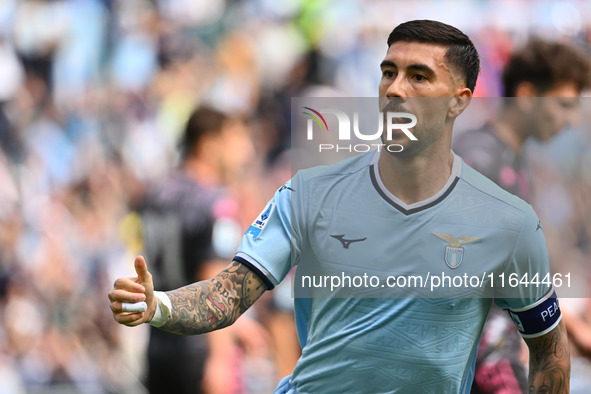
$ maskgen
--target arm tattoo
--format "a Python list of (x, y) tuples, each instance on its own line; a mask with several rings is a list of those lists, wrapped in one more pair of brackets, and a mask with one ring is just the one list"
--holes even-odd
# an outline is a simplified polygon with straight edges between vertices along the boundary
[(249, 268), (234, 260), (230, 266), (211, 279), (194, 283), (167, 293), (172, 303), (172, 318), (160, 329), (179, 334), (188, 335), (205, 333), (231, 325), (245, 311), (262, 295), (267, 288), (262, 279)]
[(562, 320), (557, 327), (549, 333), (537, 338), (526, 339), (530, 354), (529, 389), (529, 393), (569, 393), (570, 367), (570, 357), (568, 345), (566, 329)]

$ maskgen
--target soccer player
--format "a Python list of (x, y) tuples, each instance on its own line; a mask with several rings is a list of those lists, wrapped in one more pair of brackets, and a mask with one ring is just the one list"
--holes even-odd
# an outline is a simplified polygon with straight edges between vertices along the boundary
[[(520, 275), (549, 272), (544, 234), (531, 207), (494, 184), (466, 165), (450, 149), (454, 121), (469, 104), (479, 70), (479, 55), (469, 38), (458, 29), (439, 22), (424, 20), (407, 22), (396, 27), (388, 38), (388, 49), (381, 64), (382, 76), (379, 88), (383, 112), (411, 112), (418, 120), (412, 131), (417, 140), (412, 142), (401, 130), (382, 137), (384, 145), (396, 144), (404, 148), (369, 152), (337, 164), (301, 171), (280, 189), (245, 234), (232, 264), (212, 279), (164, 293), (154, 292), (152, 278), (142, 256), (135, 259), (136, 278), (118, 278), (109, 296), (115, 321), (130, 326), (147, 323), (178, 334), (197, 334), (229, 326), (267, 290), (279, 283), (294, 264), (303, 269), (318, 267), (327, 272), (357, 270), (360, 261), (370, 271), (392, 276), (437, 272), (450, 276), (513, 273)], [(469, 393), (478, 342), (491, 302), (491, 298), (414, 298), (311, 297), (294, 299), (298, 333), (303, 353), (292, 374), (279, 382), (278, 393), (359, 392), (400, 392)], [(516, 290), (495, 286), (495, 304), (510, 311), (530, 350), (530, 391), (568, 392), (570, 365), (566, 334), (552, 287), (546, 284)], [(147, 302), (147, 312), (124, 313), (122, 303)], [(412, 100), (427, 97), (435, 100)]]
[[(180, 166), (170, 175), (147, 190), (135, 210), (143, 237), (142, 241), (144, 252), (156, 277), (155, 282), (160, 289), (171, 290), (204, 279), (208, 279), (225, 267), (239, 240), (239, 226), (236, 219), (237, 208), (234, 200), (229, 197), (224, 187), (224, 171), (228, 166), (220, 156), (223, 138), (239, 127), (241, 120), (234, 119), (206, 106), (202, 106), (193, 111), (186, 124), (180, 146), (182, 151)], [(146, 385), (150, 393), (200, 393), (204, 383), (216, 391), (232, 391), (240, 386), (238, 371), (231, 367), (238, 362), (222, 355), (233, 354), (235, 338), (230, 332), (220, 332), (204, 336), (177, 336), (151, 327), (148, 348), (148, 369)], [(258, 335), (251, 328), (249, 335)]]
[[(530, 179), (527, 167), (527, 159), (523, 153), (523, 146), (528, 137), (546, 142), (578, 117), (579, 105), (578, 101), (582, 90), (591, 86), (590, 76), (591, 68), (588, 58), (573, 47), (563, 43), (534, 39), (512, 54), (503, 72), (503, 88), (508, 99), (503, 101), (501, 109), (494, 119), (478, 130), (465, 132), (454, 141), (453, 150), (468, 164), (503, 188), (527, 201), (531, 200)], [(519, 393), (527, 391), (526, 369), (520, 352), (521, 340), (518, 331), (509, 316), (501, 309), (493, 307), (490, 311), (480, 344), (477, 359), (473, 393)]]

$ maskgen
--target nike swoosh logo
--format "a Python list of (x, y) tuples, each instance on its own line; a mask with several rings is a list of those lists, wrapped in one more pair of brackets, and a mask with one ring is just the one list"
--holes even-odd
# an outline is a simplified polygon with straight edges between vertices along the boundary
[(341, 242), (344, 249), (349, 249), (350, 244), (356, 242), (360, 242), (364, 241), (368, 238), (367, 237), (358, 239), (346, 239), (344, 238), (345, 234), (341, 234), (343, 235), (329, 235), (332, 237), (340, 241)]

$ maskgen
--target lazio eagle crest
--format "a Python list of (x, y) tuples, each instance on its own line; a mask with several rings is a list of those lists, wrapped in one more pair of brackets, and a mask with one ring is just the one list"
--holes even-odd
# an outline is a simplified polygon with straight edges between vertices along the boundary
[(450, 268), (454, 269), (460, 266), (463, 260), (464, 249), (463, 246), (469, 243), (475, 242), (481, 239), (480, 238), (469, 236), (461, 236), (457, 238), (450, 234), (444, 233), (431, 233), (434, 235), (443, 240), (449, 244), (446, 248), (444, 258), (445, 256), (445, 262)]

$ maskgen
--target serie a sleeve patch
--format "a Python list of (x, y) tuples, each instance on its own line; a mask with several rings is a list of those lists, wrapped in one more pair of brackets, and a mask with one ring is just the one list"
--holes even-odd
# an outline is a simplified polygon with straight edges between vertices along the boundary
[(533, 338), (541, 336), (549, 332), (557, 326), (561, 319), (561, 314), (555, 290), (551, 289), (546, 295), (531, 305), (523, 308), (513, 309), (509, 309), (509, 314), (517, 327), (522, 337), (527, 338)]
[(260, 214), (255, 220), (245, 233), (245, 235), (251, 236), (253, 238), (257, 238), (266, 225), (273, 211), (275, 203), (272, 199), (267, 205)]

